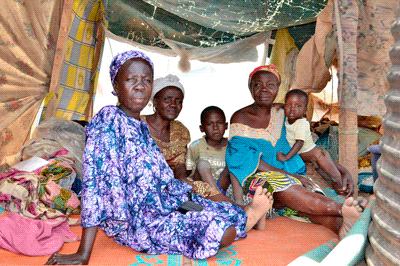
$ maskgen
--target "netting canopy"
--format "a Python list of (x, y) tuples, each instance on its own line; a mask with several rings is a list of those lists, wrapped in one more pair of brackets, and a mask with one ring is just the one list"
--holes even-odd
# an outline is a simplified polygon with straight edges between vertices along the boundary
[(306, 24), (315, 21), (316, 17), (326, 5), (327, 0), (295, 0), (291, 1), (283, 0), (171, 0), (167, 1), (155, 0), (134, 1), (126, 0), (109, 0), (106, 9), (109, 30), (116, 35), (142, 44), (167, 48), (167, 46), (159, 36), (163, 35), (168, 39), (198, 47), (210, 47), (231, 42), (257, 33)]

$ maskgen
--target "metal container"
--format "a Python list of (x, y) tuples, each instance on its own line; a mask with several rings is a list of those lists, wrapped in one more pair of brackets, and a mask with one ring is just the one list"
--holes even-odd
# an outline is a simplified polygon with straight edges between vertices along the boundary
[(374, 191), (376, 199), (371, 208), (371, 213), (372, 221), (369, 227), (368, 233), (369, 243), (366, 250), (366, 261), (368, 265), (400, 265), (400, 17), (398, 12), (398, 18), (395, 22), (392, 28), (392, 34), (394, 37), (395, 43), (389, 54), (392, 62), (392, 66), (387, 76), (390, 87), (385, 99), (387, 110), (382, 122), (384, 133), (380, 143), (381, 156), (377, 163), (378, 178), (374, 185)]

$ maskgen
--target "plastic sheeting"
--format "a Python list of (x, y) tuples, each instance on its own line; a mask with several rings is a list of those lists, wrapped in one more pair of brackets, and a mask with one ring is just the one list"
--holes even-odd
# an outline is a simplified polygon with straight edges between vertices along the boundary
[(108, 0), (107, 9), (108, 29), (114, 34), (143, 44), (165, 48), (169, 47), (162, 41), (161, 32), (168, 39), (200, 47), (208, 47), (230, 42), (261, 32), (269, 31), (313, 22), (326, 4), (327, 0), (296, 0), (292, 1), (280, 0), (168, 0), (160, 0), (130, 1), (126, 0)]
[(195, 60), (213, 63), (235, 63), (249, 61), (257, 61), (258, 57), (257, 46), (265, 42), (269, 34), (267, 32), (256, 34), (248, 38), (239, 40), (234, 42), (211, 47), (204, 48), (192, 46), (187, 44), (164, 38), (163, 41), (173, 49), (165, 49), (155, 46), (144, 45), (140, 43), (128, 40), (124, 38), (115, 35), (109, 31), (106, 32), (106, 37), (122, 42), (128, 43), (134, 46), (151, 52), (155, 52), (163, 55), (172, 57), (179, 56), (185, 60)]
[(203, 26), (224, 32), (230, 33), (241, 36), (252, 34), (256, 32), (269, 31), (275, 29), (286, 28), (291, 26), (305, 24), (314, 21), (319, 12), (324, 8), (326, 1), (304, 0), (291, 1), (283, 0), (216, 0), (212, 1), (208, 0), (171, 0), (167, 1), (159, 0), (143, 0), (146, 2), (180, 17)]

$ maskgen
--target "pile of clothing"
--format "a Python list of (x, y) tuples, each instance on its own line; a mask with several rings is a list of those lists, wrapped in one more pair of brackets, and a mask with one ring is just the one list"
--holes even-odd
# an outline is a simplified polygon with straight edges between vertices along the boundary
[(59, 118), (52, 118), (43, 122), (36, 128), (32, 138), (20, 151), (21, 162), (12, 166), (8, 171), (0, 174), (0, 206), (8, 211), (7, 217), (0, 218), (0, 247), (16, 252), (32, 256), (49, 255), (59, 250), (64, 242), (76, 241), (80, 239), (70, 230), (69, 225), (78, 225), (80, 220), (70, 218), (70, 214), (80, 214), (80, 204), (79, 195), (81, 187), (82, 169), (82, 158), (85, 142), (85, 136), (84, 127), (77, 123)]

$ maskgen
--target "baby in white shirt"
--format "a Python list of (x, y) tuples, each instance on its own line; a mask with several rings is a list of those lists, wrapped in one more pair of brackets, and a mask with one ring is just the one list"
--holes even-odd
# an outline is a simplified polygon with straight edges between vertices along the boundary
[[(330, 154), (325, 150), (317, 146), (313, 141), (310, 129), (310, 125), (305, 117), (307, 109), (308, 99), (308, 95), (303, 90), (295, 89), (288, 92), (285, 97), (284, 110), (286, 118), (285, 124), (286, 130), (286, 137), (288, 142), (292, 148), (286, 155), (281, 152), (277, 152), (277, 160), (282, 161), (287, 161), (293, 156), (298, 153), (300, 155), (304, 162), (309, 162), (315, 166), (315, 163), (320, 168), (316, 170), (322, 175), (327, 174), (333, 182), (333, 187), (338, 194), (349, 196), (352, 194), (354, 187), (353, 181), (349, 171), (341, 165), (331, 158)], [(323, 170), (322, 174), (319, 170)]]

